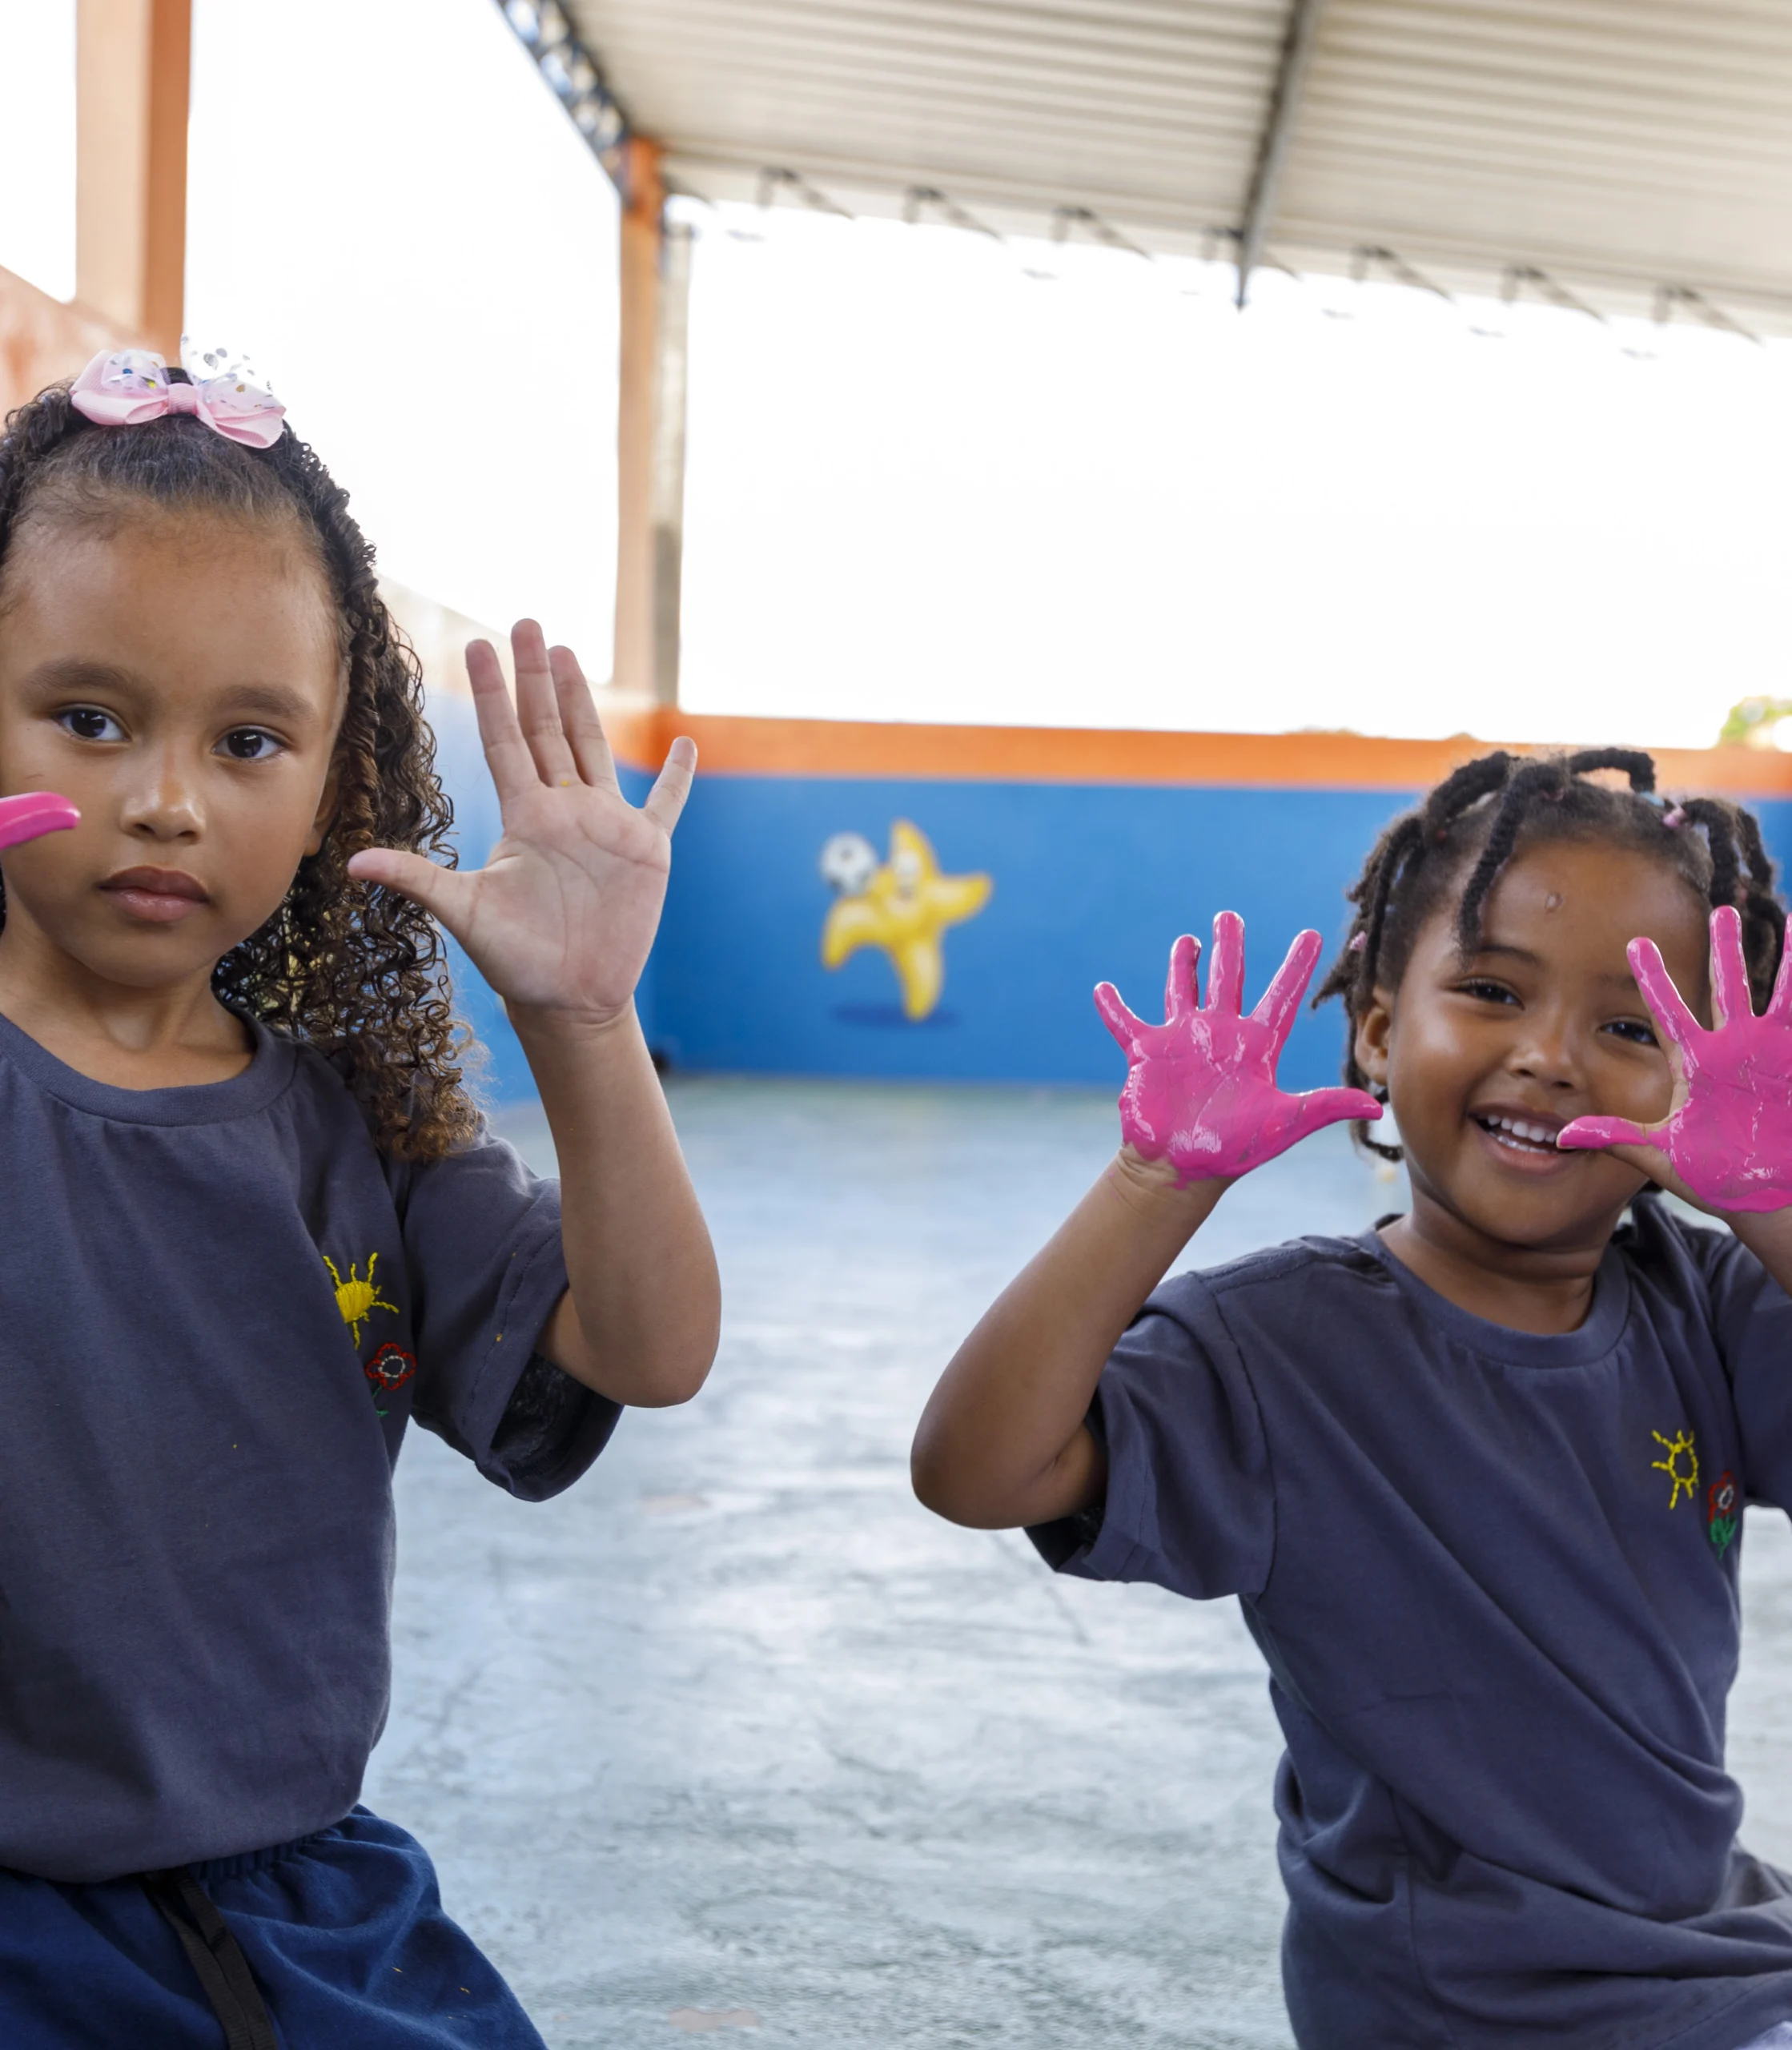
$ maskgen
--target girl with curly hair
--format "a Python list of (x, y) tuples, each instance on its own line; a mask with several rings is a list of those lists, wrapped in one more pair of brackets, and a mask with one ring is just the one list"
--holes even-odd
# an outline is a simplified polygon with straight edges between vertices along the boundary
[[(681, 740), (639, 810), (625, 801), (579, 665), (526, 621), (515, 630), (516, 706), (485, 643), (468, 658), (504, 832), (483, 870), (455, 870), (416, 663), (376, 593), (371, 551), (324, 467), (243, 375), (203, 378), (123, 351), (11, 415), (0, 455), (0, 1127), (6, 1132), (5, 1429), (0, 1434), (0, 2040), (22, 2050), (82, 2043), (188, 2046), (540, 2046), (514, 1996), (443, 1909), (422, 1847), (357, 1804), (362, 1772), (388, 1707), (393, 1461), (413, 1417), (524, 1500), (559, 1492), (597, 1457), (624, 1405), (679, 1403), (701, 1385), (715, 1349), (719, 1294), (710, 1245), (633, 1009), (695, 758)], [(484, 1128), (465, 1087), (438, 921), (504, 998), (540, 1087), (564, 1179), (542, 1182)]]

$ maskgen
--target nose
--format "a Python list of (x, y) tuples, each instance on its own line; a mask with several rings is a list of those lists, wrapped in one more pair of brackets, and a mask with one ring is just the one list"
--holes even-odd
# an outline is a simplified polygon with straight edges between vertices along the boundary
[(121, 823), (131, 836), (157, 843), (187, 842), (199, 837), (203, 825), (203, 810), (196, 784), (176, 750), (169, 747), (143, 757), (122, 806)]
[(1542, 1083), (1546, 1087), (1571, 1091), (1581, 1085), (1582, 1071), (1578, 1036), (1568, 1017), (1545, 1010), (1530, 1010), (1524, 1015), (1525, 1031), (1515, 1040), (1508, 1063), (1513, 1075)]

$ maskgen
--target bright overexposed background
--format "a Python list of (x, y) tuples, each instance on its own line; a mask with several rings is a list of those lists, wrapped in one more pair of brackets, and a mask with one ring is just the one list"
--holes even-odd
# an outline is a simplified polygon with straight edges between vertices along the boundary
[[(1792, 344), (1481, 302), (1266, 270), (1240, 317), (1225, 267), (802, 212), (681, 202), (694, 233), (682, 694), (694, 709), (844, 717), (1275, 730), (1343, 727), (1393, 734), (1706, 744), (1740, 697), (1792, 695), (1784, 593), (1792, 533)], [(613, 599), (617, 211), (613, 193), (489, 0), (196, 0), (189, 289), (194, 332), (250, 350), (353, 495), (388, 573), (460, 612), (497, 625), (530, 609), (607, 669)], [(0, 260), (58, 292), (72, 287), (73, 0), (0, 0)]]
[(0, 0), (0, 266), (24, 277), (56, 298), (70, 299), (75, 291), (75, 0)]
[(613, 609), (618, 208), (613, 190), (490, 0), (195, 0), (187, 322), (191, 332), (248, 348), (291, 407), (291, 418), (348, 487), (388, 574), (473, 617), (501, 625), (528, 611), (607, 670)]
[(1792, 689), (1785, 618), (1792, 532), (1792, 348), (1676, 325), (1612, 324), (1543, 307), (1457, 303), (1396, 287), (1263, 272), (1241, 317), (1229, 267), (1093, 248), (1012, 244), (947, 229), (745, 208), (690, 210), (696, 230), (685, 626), (686, 701), (717, 710), (1240, 730), (1345, 727), (1389, 734), (1708, 744), (1737, 697)]
[[(529, 611), (608, 672), (613, 612), (618, 205), (613, 188), (490, 0), (195, 0), (187, 324), (195, 337), (246, 349), (350, 496), (386, 574), (475, 619), (501, 625)], [(73, 291), (73, 0), (0, 0), (0, 261), (60, 295)]]

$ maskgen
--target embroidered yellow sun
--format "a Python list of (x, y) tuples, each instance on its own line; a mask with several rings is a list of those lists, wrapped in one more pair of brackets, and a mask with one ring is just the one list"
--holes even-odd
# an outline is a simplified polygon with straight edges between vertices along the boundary
[(360, 1341), (360, 1326), (376, 1308), (396, 1312), (398, 1307), (379, 1296), (374, 1277), (379, 1255), (376, 1252), (369, 1257), (368, 1277), (359, 1279), (356, 1271), (359, 1263), (352, 1263), (349, 1276), (344, 1280), (327, 1255), (323, 1256), (332, 1280), (336, 1304), (357, 1349)]
[(1660, 1470), (1669, 1475), (1672, 1484), (1669, 1508), (1676, 1507), (1683, 1488), (1688, 1498), (1692, 1499), (1698, 1483), (1699, 1470), (1693, 1433), (1682, 1429), (1671, 1440), (1657, 1431), (1651, 1433), (1657, 1442), (1664, 1449), (1666, 1457), (1652, 1462), (1651, 1470)]

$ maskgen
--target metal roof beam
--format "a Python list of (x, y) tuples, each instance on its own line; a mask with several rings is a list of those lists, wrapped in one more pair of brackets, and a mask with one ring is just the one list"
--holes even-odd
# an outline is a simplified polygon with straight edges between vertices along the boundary
[(627, 175), (631, 157), (632, 129), (594, 56), (582, 41), (561, 0), (496, 0), (499, 10), (619, 192), (626, 207), (632, 200)]
[(1246, 305), (1251, 275), (1261, 262), (1264, 244), (1275, 211), (1280, 182), (1300, 112), (1317, 27), (1327, 0), (1293, 0), (1293, 6), (1257, 154), (1240, 234), (1236, 303), (1240, 310)]

